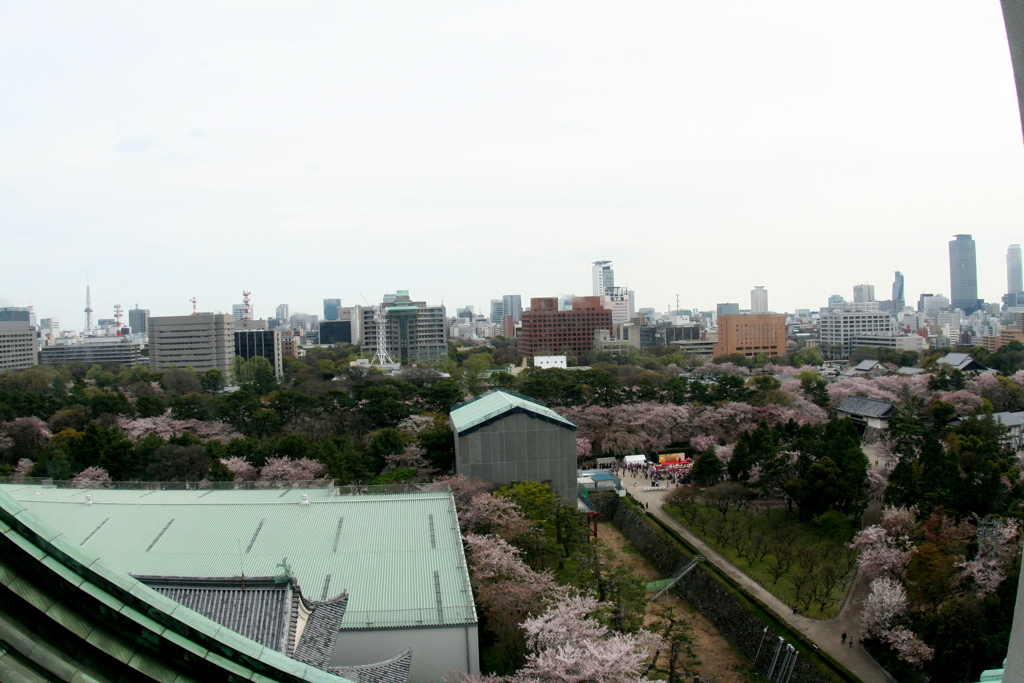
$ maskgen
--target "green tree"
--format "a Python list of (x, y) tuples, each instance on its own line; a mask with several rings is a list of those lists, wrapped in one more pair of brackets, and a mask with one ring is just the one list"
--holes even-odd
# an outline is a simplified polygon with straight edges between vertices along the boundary
[(690, 474), (691, 479), (700, 486), (712, 486), (720, 480), (724, 471), (721, 460), (717, 456), (714, 446), (712, 445), (697, 457)]

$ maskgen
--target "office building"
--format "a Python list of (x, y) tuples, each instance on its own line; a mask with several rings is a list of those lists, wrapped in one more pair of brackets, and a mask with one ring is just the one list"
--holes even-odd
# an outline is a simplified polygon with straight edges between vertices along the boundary
[(976, 257), (976, 247), (971, 235), (967, 234), (954, 235), (955, 239), (949, 242), (949, 255), (951, 294), (950, 298), (952, 307), (960, 309), (969, 314), (981, 307), (978, 296)]
[(30, 326), (27, 320), (17, 321), (0, 321), (0, 373), (11, 370), (17, 370), (31, 367), (37, 365), (36, 338), (36, 332)]
[(55, 337), (59, 336), (60, 330), (59, 318), (42, 318), (40, 322), (39, 330), (40, 334), (44, 336), (48, 335), (55, 338)]
[(502, 300), (502, 304), (503, 316), (511, 316), (514, 322), (520, 322), (522, 318), (522, 304), (521, 295), (503, 295)]
[(324, 320), (331, 321), (338, 320), (338, 310), (341, 306), (341, 299), (324, 299), (323, 302)]
[(150, 309), (140, 309), (136, 303), (136, 306), (128, 311), (129, 326), (133, 334), (139, 334), (144, 335), (148, 334), (149, 328)]
[(869, 284), (859, 284), (854, 286), (853, 290), (854, 294), (854, 302), (871, 302), (875, 301), (875, 297), (874, 286)]
[(503, 301), (500, 299), (492, 299), (490, 302), (490, 317), (489, 319), (492, 324), (498, 324), (501, 322), (504, 315), (504, 310)]
[(0, 322), (19, 322), (32, 323), (32, 314), (29, 308), (19, 307), (0, 307)]
[(905, 306), (905, 287), (903, 274), (899, 271), (895, 271), (894, 280), (892, 287), (892, 309), (896, 311), (902, 311)]
[(738, 354), (751, 358), (763, 353), (769, 356), (785, 355), (786, 351), (786, 337), (785, 314), (753, 314), (747, 315), (736, 315), (722, 316), (718, 322), (718, 339), (714, 348), (716, 356)]
[(739, 303), (719, 303), (716, 308), (718, 318), (729, 315), (739, 315), (740, 312)]
[(532, 298), (530, 310), (523, 312), (520, 347), (526, 356), (547, 355), (568, 350), (579, 358), (587, 358), (593, 349), (595, 330), (612, 328), (612, 312), (602, 306), (601, 297), (573, 297), (571, 310), (559, 310), (558, 297)]
[(764, 286), (755, 286), (754, 290), (751, 291), (751, 314), (763, 314), (768, 312), (768, 294)]
[(836, 307), (840, 304), (845, 302), (845, 298), (841, 295), (836, 294), (829, 296), (828, 301), (828, 308), (832, 309)]
[(1008, 307), (1016, 307), (1024, 305), (1024, 267), (1022, 267), (1022, 252), (1019, 244), (1014, 244), (1009, 246), (1006, 257), (1007, 267), (1007, 292), (1003, 299), (1004, 304)]
[(264, 357), (269, 361), (274, 370), (275, 376), (279, 378), (283, 376), (283, 355), (280, 330), (275, 330), (266, 329), (266, 321), (238, 321), (242, 323), (262, 323), (262, 325), (237, 325), (234, 334), (234, 355), (248, 360), (256, 356)]
[(275, 318), (278, 320), (286, 321), (290, 319), (290, 312), (288, 304), (281, 304), (276, 307)]
[(352, 321), (347, 319), (345, 320), (329, 320), (321, 321), (319, 325), (320, 341), (320, 345), (331, 345), (336, 343), (353, 344), (352, 327)]
[(215, 368), (221, 370), (226, 378), (230, 378), (234, 353), (234, 321), (232, 315), (208, 313), (186, 316), (153, 317), (149, 319), (150, 367), (155, 370), (164, 370), (172, 367), (187, 368), (200, 372)]
[[(438, 363), (446, 359), (448, 338), (445, 306), (433, 306), (421, 301), (412, 301), (407, 290), (399, 290), (395, 293), (384, 295), (381, 307), (386, 313), (385, 337), (383, 347), (395, 361), (405, 364), (412, 363)], [(375, 354), (378, 350), (378, 334), (374, 318), (376, 311), (371, 308), (363, 308), (361, 330), (363, 338), (361, 349), (363, 353)]]
[(607, 289), (615, 286), (614, 281), (614, 273), (610, 261), (595, 261), (592, 265), (592, 295), (599, 297), (604, 295)]
[(141, 359), (142, 343), (124, 336), (120, 337), (86, 337), (74, 343), (59, 343), (43, 346), (40, 351), (40, 365), (59, 365), (78, 362), (88, 365), (99, 364), (113, 364), (129, 366), (137, 366)]
[(877, 336), (891, 336), (895, 334), (895, 322), (888, 312), (873, 310), (863, 310), (863, 307), (851, 306), (847, 308), (839, 308), (822, 313), (819, 325), (819, 336), (822, 353), (826, 359), (837, 359), (848, 358), (854, 347), (854, 337)]

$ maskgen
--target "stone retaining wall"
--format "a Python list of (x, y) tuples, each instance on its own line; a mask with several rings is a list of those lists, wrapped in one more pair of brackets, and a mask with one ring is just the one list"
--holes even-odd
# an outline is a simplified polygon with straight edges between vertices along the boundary
[[(767, 676), (775, 653), (779, 635), (767, 624), (714, 579), (700, 564), (675, 587), (677, 593), (717, 627), (726, 638), (752, 662), (761, 674)], [(679, 549), (673, 539), (626, 504), (621, 504), (616, 496), (599, 495), (591, 497), (601, 521), (610, 521), (628, 538), (642, 555), (667, 577), (671, 576), (693, 556)], [(789, 683), (832, 683), (833, 679), (821, 673), (817, 667), (801, 656), (796, 661)]]

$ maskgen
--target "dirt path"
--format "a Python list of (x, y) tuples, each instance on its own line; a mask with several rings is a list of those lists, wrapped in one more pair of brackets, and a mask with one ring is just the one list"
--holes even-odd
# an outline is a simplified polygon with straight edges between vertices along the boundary
[[(699, 662), (693, 664), (692, 669), (700, 673), (702, 679), (717, 676), (716, 683), (756, 683), (765, 679), (753, 674), (749, 660), (731, 645), (711, 622), (672, 592), (659, 599), (657, 604), (648, 602), (645, 626), (652, 627), (666, 614), (662, 610), (669, 609), (673, 618), (685, 620), (690, 626), (696, 657)], [(633, 574), (645, 581), (653, 581), (664, 578), (649, 562), (635, 550), (627, 539), (611, 524), (599, 523), (598, 540), (614, 553), (615, 560), (629, 567)]]
[[(634, 477), (625, 472), (622, 482), (635, 500), (648, 507), (650, 512), (675, 530), (696, 548), (710, 562), (775, 612), (778, 617), (786, 622), (847, 668), (864, 683), (888, 683), (893, 680), (864, 650), (859, 642), (861, 628), (860, 621), (861, 606), (868, 592), (867, 581), (860, 576), (855, 579), (842, 612), (830, 620), (817, 620), (793, 613), (792, 606), (785, 604), (663, 510), (661, 502), (666, 493), (642, 491), (650, 482), (642, 477)], [(865, 526), (880, 520), (882, 503), (871, 499), (864, 517)], [(864, 446), (872, 469), (886, 476), (884, 465), (871, 446)], [(843, 633), (848, 634), (846, 643), (841, 642)]]

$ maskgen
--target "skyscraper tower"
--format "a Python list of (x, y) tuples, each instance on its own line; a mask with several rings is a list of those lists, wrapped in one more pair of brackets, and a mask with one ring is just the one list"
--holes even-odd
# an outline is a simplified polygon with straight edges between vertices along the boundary
[(1006, 257), (1007, 263), (1007, 293), (1013, 293), (1024, 292), (1024, 268), (1022, 268), (1022, 252), (1020, 244), (1014, 244), (1009, 246)]
[(874, 286), (869, 284), (859, 284), (854, 286), (853, 290), (854, 294), (854, 302), (875, 302), (875, 297)]
[(92, 316), (93, 310), (91, 306), (91, 295), (90, 286), (87, 284), (87, 293), (86, 306), (84, 310), (86, 316), (85, 333), (87, 334), (91, 332), (93, 327), (93, 320)]
[(614, 273), (610, 261), (593, 261), (592, 273), (593, 281), (593, 296), (605, 296), (607, 289), (614, 287)]
[(768, 312), (768, 294), (764, 286), (755, 286), (755, 290), (751, 290), (751, 313), (755, 314), (766, 313)]
[(976, 250), (975, 243), (971, 235), (967, 234), (954, 235), (955, 239), (949, 242), (950, 282), (951, 280), (951, 307), (962, 309), (965, 313), (970, 314), (979, 308), (977, 284)]
[(897, 311), (902, 311), (905, 306), (905, 296), (904, 275), (899, 271), (895, 271), (894, 281), (892, 287), (892, 295), (893, 309)]

